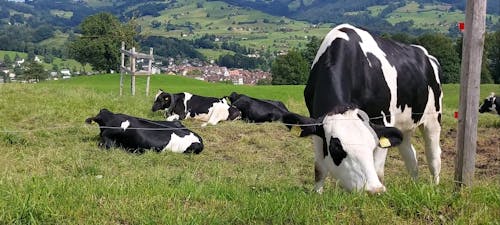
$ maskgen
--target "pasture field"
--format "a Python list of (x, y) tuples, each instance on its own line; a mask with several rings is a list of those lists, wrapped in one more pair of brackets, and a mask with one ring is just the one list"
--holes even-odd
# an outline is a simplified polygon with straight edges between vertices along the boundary
[[(201, 122), (185, 121), (185, 125), (203, 137), (206, 149), (198, 155), (147, 152), (141, 155), (128, 153), (118, 149), (104, 150), (97, 147), (99, 129), (96, 124), (84, 125), (84, 119), (96, 115), (101, 108), (145, 118), (163, 120), (163, 115), (150, 111), (157, 88), (173, 92), (188, 91), (200, 95), (223, 96), (235, 91), (257, 97), (281, 100), (293, 111), (307, 116), (302, 94), (304, 86), (238, 86), (208, 83), (176, 76), (156, 75), (152, 77), (152, 90), (149, 96), (144, 95), (145, 79), (138, 79), (137, 95), (131, 97), (127, 89), (124, 96), (119, 96), (119, 74), (88, 76), (36, 84), (0, 84), (0, 224), (500, 224), (500, 117), (483, 113), (479, 117), (477, 164), (474, 186), (455, 192), (453, 179), (455, 150), (456, 122), (452, 113), (457, 110), (458, 85), (445, 85), (442, 143), (443, 153), (443, 165), (440, 185), (432, 185), (422, 149), (422, 138), (417, 136), (415, 145), (420, 161), (420, 181), (412, 182), (396, 149), (390, 151), (386, 165), (386, 184), (388, 191), (382, 195), (372, 196), (365, 193), (347, 193), (333, 182), (326, 183), (324, 192), (321, 196), (312, 191), (314, 182), (313, 155), (310, 139), (294, 137), (281, 123), (248, 124), (241, 121), (223, 122), (216, 126), (200, 127)], [(500, 85), (481, 85), (481, 96), (485, 97), (492, 91), (500, 92)]]
[[(92, 68), (89, 64), (83, 65), (75, 60), (73, 59), (63, 59), (55, 57), (54, 56), (53, 61), (53, 62), (49, 64), (44, 62), (43, 65), (45, 70), (52, 71), (53, 69), (53, 65), (57, 65), (59, 69), (59, 70), (64, 69), (75, 69), (79, 71), (90, 71), (93, 69)], [(15, 60), (16, 55), (26, 60), (28, 55), (27, 53), (12, 51), (8, 51), (0, 50), (0, 59), (4, 60), (5, 55), (9, 55), (9, 56), (12, 61), (16, 61)], [(60, 38), (54, 38), (47, 41), (43, 41), (43, 44), (48, 46), (54, 44), (55, 42), (59, 42), (61, 43), (65, 41)], [(44, 57), (39, 55), (38, 54), (39, 59), (43, 61)], [(58, 33), (56, 35), (60, 36), (64, 34)]]

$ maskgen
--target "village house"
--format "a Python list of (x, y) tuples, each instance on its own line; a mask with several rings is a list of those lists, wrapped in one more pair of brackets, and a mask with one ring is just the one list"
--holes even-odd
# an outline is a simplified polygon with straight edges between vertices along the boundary
[(230, 82), (236, 85), (256, 85), (259, 80), (271, 78), (271, 74), (268, 72), (258, 70), (252, 71), (241, 69), (229, 69), (226, 67), (222, 67), (215, 65), (209, 65), (195, 66), (188, 63), (181, 65), (176, 65), (170, 62), (169, 65), (161, 68), (162, 72), (168, 74), (172, 74), (191, 77), (199, 80), (203, 80), (209, 82)]

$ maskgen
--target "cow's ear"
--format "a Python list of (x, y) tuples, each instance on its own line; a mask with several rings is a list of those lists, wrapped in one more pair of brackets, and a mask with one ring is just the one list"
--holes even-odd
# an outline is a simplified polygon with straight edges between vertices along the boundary
[(394, 127), (388, 127), (377, 125), (371, 124), (372, 127), (375, 132), (376, 133), (379, 140), (379, 146), (384, 148), (397, 146), (402, 143), (403, 137), (403, 136), (400, 130)]
[(295, 113), (288, 113), (284, 115), (282, 119), (284, 124), (289, 128), (289, 130), (300, 137), (305, 137), (311, 135), (321, 135), (322, 131), (322, 128), (315, 119), (307, 117), (302, 116)]

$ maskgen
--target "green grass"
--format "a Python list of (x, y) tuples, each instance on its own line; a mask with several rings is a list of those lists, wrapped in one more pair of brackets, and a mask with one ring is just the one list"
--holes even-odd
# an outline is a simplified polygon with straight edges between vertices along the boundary
[[(442, 185), (430, 185), (430, 176), (423, 158), (421, 139), (417, 138), (416, 146), (420, 160), (421, 182), (413, 183), (407, 174), (396, 150), (390, 152), (386, 167), (386, 184), (388, 192), (378, 196), (371, 196), (364, 193), (347, 193), (331, 182), (326, 183), (323, 196), (313, 193), (313, 155), (310, 139), (293, 137), (280, 123), (248, 124), (240, 121), (222, 122), (218, 125), (201, 128), (201, 122), (189, 121), (182, 122), (203, 137), (206, 149), (199, 155), (148, 152), (142, 155), (129, 154), (119, 149), (103, 150), (97, 147), (97, 125), (85, 125), (83, 121), (105, 107), (113, 111), (159, 120), (163, 119), (161, 114), (149, 112), (157, 88), (173, 92), (187, 91), (207, 96), (223, 96), (235, 91), (257, 97), (283, 100), (292, 111), (307, 115), (302, 94), (304, 86), (239, 86), (207, 83), (182, 77), (158, 75), (152, 78), (152, 90), (149, 96), (143, 95), (145, 79), (138, 79), (137, 95), (131, 97), (127, 89), (124, 96), (119, 97), (119, 75), (86, 76), (36, 84), (0, 84), (0, 198), (0, 224), (498, 224), (500, 216), (500, 178), (498, 174), (477, 175), (473, 187), (454, 193), (453, 172), (453, 156), (443, 155)], [(444, 85), (444, 132), (456, 126), (451, 112), (457, 107), (458, 85)], [(488, 123), (498, 122), (499, 118), (492, 115), (480, 115), (480, 128), (495, 135), (499, 127), (488, 127)], [(500, 85), (481, 85), (481, 96), (500, 89)], [(454, 140), (443, 140), (444, 144)]]

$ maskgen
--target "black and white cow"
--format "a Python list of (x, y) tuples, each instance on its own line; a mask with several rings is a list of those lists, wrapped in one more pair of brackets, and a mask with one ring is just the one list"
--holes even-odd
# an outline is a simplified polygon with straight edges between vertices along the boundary
[(481, 113), (489, 112), (491, 113), (500, 115), (500, 98), (499, 96), (495, 96), (495, 93), (491, 93), (491, 95), (486, 98), (485, 99), (482, 105), (480, 106), (479, 111)]
[[(386, 146), (392, 145), (383, 137), (381, 147), (376, 147), (372, 142), (369, 146), (365, 143), (372, 139), (369, 135), (371, 128), (355, 124), (360, 120), (355, 112), (364, 111), (375, 124), (398, 128), (403, 136), (399, 149), (407, 169), (413, 178), (418, 178), (417, 155), (410, 141), (417, 127), (422, 130), (425, 143), (425, 153), (434, 182), (438, 184), (441, 165), (440, 133), (441, 129), (442, 94), (440, 80), (440, 66), (436, 58), (432, 56), (421, 46), (403, 44), (371, 35), (366, 31), (347, 24), (342, 24), (332, 29), (325, 37), (313, 62), (307, 84), (304, 91), (305, 102), (313, 122), (322, 124), (316, 126), (319, 131), (314, 132), (313, 139), (315, 150), (315, 190), (321, 193), (325, 177), (330, 173), (348, 190), (366, 190), (373, 193), (383, 192), (385, 188), (381, 181), (384, 175), (384, 167), (387, 151)], [(332, 149), (332, 145), (348, 154), (342, 160), (326, 162), (324, 157), (339, 158), (326, 149)], [(348, 110), (346, 115), (339, 113), (331, 113), (335, 106), (355, 104), (360, 109)], [(342, 122), (337, 117), (353, 118)], [(295, 118), (296, 121), (304, 118)], [(303, 130), (309, 129), (303, 126)]]
[(265, 122), (279, 121), (282, 119), (283, 115), (289, 113), (289, 111), (285, 105), (281, 101), (262, 99), (253, 98), (243, 94), (239, 94), (233, 91), (228, 97), (232, 105), (241, 111), (241, 118), (247, 121), (256, 123)]
[(160, 110), (165, 110), (165, 116), (167, 117), (167, 121), (179, 120), (183, 120), (187, 118), (192, 118), (207, 122), (201, 125), (206, 126), (207, 124), (216, 125), (219, 121), (240, 119), (241, 113), (237, 108), (230, 106), (225, 98), (206, 97), (204, 96), (195, 95), (186, 92), (173, 94), (165, 92), (160, 89), (156, 95), (152, 108), (153, 112)]
[(171, 122), (167, 121), (154, 121), (122, 114), (116, 114), (106, 109), (102, 109), (95, 117), (87, 118), (85, 122), (91, 124), (93, 121), (100, 125), (100, 141), (99, 145), (104, 148), (121, 147), (130, 151), (141, 153), (147, 150), (151, 149), (158, 152), (166, 151), (170, 151), (178, 153), (192, 153), (199, 154), (203, 149), (203, 142), (201, 137), (195, 133), (189, 130), (178, 121)]

